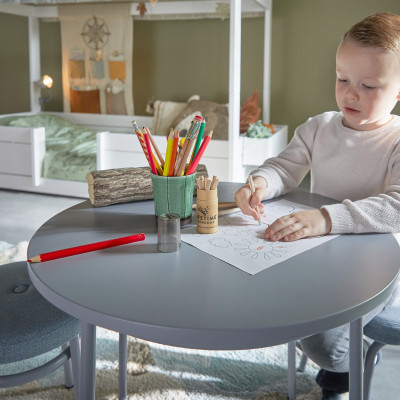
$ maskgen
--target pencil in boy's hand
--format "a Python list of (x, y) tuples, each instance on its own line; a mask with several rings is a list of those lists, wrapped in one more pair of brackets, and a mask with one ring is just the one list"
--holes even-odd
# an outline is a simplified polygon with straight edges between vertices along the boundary
[[(252, 195), (253, 194), (255, 193), (255, 189), (252, 175), (249, 175), (249, 184)], [(261, 217), (258, 205), (256, 207), (257, 217), (258, 215), (258, 222), (260, 226), (261, 224)]]
[(139, 234), (131, 235), (114, 239), (107, 240), (99, 242), (83, 245), (51, 252), (40, 254), (26, 261), (33, 263), (49, 261), (56, 259), (67, 257), (84, 253), (118, 246), (135, 242), (142, 241), (146, 238), (144, 232)]

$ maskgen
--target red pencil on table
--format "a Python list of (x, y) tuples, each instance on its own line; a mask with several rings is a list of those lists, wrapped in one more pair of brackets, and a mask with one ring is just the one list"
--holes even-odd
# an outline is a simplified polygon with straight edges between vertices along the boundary
[(60, 258), (62, 258), (103, 249), (114, 247), (135, 242), (142, 241), (146, 238), (144, 233), (139, 234), (131, 235), (114, 239), (107, 240), (99, 242), (83, 245), (65, 249), (53, 251), (51, 252), (40, 254), (26, 261), (33, 263), (49, 261)]
[(211, 130), (204, 138), (198, 151), (192, 162), (188, 168), (186, 175), (190, 175), (190, 174), (194, 173), (199, 162), (207, 146), (211, 139), (213, 131)]

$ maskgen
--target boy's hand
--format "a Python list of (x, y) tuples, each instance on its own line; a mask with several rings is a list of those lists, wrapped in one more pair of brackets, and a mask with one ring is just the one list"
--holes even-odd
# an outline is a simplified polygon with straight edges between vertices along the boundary
[(294, 241), (303, 238), (328, 234), (331, 230), (331, 221), (328, 213), (323, 209), (317, 210), (302, 211), (281, 217), (267, 228), (264, 234), (264, 238), (271, 241), (276, 241), (280, 240), (285, 241)]
[(245, 185), (236, 192), (235, 196), (235, 200), (237, 205), (241, 210), (243, 214), (251, 216), (256, 220), (258, 220), (258, 215), (256, 209), (257, 205), (261, 214), (263, 214), (264, 205), (260, 201), (266, 196), (267, 192), (267, 183), (264, 178), (260, 177), (254, 177), (253, 179), (255, 190), (254, 194), (252, 196), (249, 184)]

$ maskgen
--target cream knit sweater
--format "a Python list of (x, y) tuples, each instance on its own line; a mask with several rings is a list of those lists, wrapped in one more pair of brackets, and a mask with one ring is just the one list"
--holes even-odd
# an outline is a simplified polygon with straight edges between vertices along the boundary
[(400, 116), (394, 116), (391, 122), (383, 127), (369, 131), (356, 131), (343, 126), (341, 112), (327, 112), (310, 119), (296, 129), (294, 136), (286, 148), (276, 157), (266, 160), (263, 165), (252, 172), (252, 176), (261, 176), (267, 181), (268, 185), (266, 198), (270, 199), (293, 190), (311, 168), (311, 192), (338, 200), (337, 204), (323, 206), (329, 214), (332, 222), (331, 234), (379, 232), (400, 232)]

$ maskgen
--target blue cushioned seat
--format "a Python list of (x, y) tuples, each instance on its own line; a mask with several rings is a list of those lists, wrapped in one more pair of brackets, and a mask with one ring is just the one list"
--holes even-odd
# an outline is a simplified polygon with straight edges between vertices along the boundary
[[(385, 308), (366, 325), (363, 330), (364, 335), (373, 340), (372, 344), (369, 347), (366, 356), (364, 366), (364, 400), (369, 400), (371, 391), (373, 373), (378, 358), (379, 360), (379, 351), (386, 345), (400, 345), (400, 304), (392, 303), (388, 303)], [(307, 356), (303, 353), (298, 370), (303, 372), (307, 361)], [(289, 369), (292, 368), (295, 362), (295, 348), (288, 350), (292, 352), (289, 364)], [(293, 388), (291, 392), (295, 392)]]
[(380, 349), (385, 345), (400, 345), (400, 304), (392, 304), (390, 303), (364, 327), (364, 334), (374, 341), (369, 348), (366, 356), (364, 374), (365, 381), (364, 386), (364, 399), (369, 400), (370, 396), (372, 382), (372, 378), (375, 366), (375, 359)]
[(43, 376), (63, 365), (66, 373), (66, 386), (73, 386), (71, 372), (78, 384), (79, 370), (79, 343), (80, 323), (77, 319), (63, 312), (51, 304), (34, 288), (29, 277), (26, 262), (16, 262), (0, 266), (0, 364), (5, 364), (20, 361), (46, 353), (59, 347), (64, 349), (55, 359), (36, 369), (19, 374), (4, 376), (0, 376), (0, 387), (6, 387), (17, 386)]

